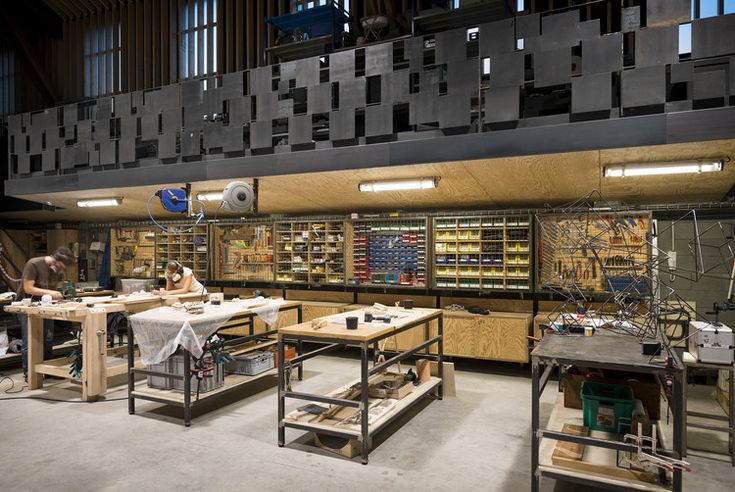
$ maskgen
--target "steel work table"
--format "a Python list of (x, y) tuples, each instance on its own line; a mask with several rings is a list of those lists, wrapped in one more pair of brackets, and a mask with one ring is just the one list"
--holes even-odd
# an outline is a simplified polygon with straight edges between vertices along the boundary
[[(655, 375), (660, 382), (667, 373), (673, 377), (672, 395), (667, 400), (673, 416), (673, 451), (660, 451), (675, 458), (682, 458), (684, 454), (683, 426), (684, 418), (684, 366), (677, 356), (673, 355), (675, 368), (667, 369), (659, 356), (652, 361), (650, 356), (642, 354), (641, 345), (636, 337), (599, 330), (592, 336), (568, 336), (552, 334), (544, 336), (532, 353), (532, 421), (531, 490), (535, 492), (539, 490), (541, 476), (553, 479), (614, 490), (668, 490), (661, 485), (648, 488), (639, 483), (627, 484), (617, 480), (607, 480), (601, 477), (576, 472), (551, 464), (540, 464), (540, 447), (543, 439), (571, 442), (614, 450), (635, 452), (637, 448), (634, 444), (627, 444), (616, 440), (573, 435), (557, 430), (540, 428), (540, 397), (555, 365), (563, 370), (564, 366), (573, 365), (581, 367), (624, 371)], [(677, 492), (682, 490), (682, 472), (676, 468), (673, 473), (671, 490)], [(542, 365), (546, 367), (542, 374), (540, 370)]]
[[(106, 393), (108, 378), (124, 374), (127, 368), (125, 364), (109, 365), (108, 356), (118, 355), (119, 350), (106, 348), (107, 326), (107, 314), (124, 311), (124, 307), (120, 304), (102, 303), (89, 307), (84, 303), (66, 302), (59, 304), (32, 306), (6, 306), (5, 311), (28, 316), (28, 385), (31, 390), (42, 388), (44, 374), (81, 382), (82, 389), (82, 400), (91, 402)], [(43, 361), (43, 319), (68, 321), (81, 324), (82, 334), (81, 344), (82, 358), (82, 370), (79, 378), (70, 375), (68, 366), (72, 360), (67, 357)], [(124, 362), (123, 358), (114, 360)], [(134, 357), (132, 364), (136, 363)]]
[[(135, 398), (184, 408), (184, 425), (188, 428), (191, 424), (191, 408), (202, 401), (224, 395), (267, 376), (275, 375), (275, 368), (253, 376), (235, 375), (225, 376), (225, 384), (221, 387), (199, 395), (199, 399), (192, 400), (191, 389), (191, 377), (150, 370), (146, 368), (139, 369), (134, 367), (134, 331), (131, 327), (127, 342), (128, 352), (128, 410), (130, 415), (135, 414)], [(252, 349), (259, 349), (276, 344), (276, 340), (270, 338), (279, 332), (275, 329), (255, 333), (255, 319), (257, 315), (252, 309), (258, 306), (251, 306), (247, 308), (243, 306), (242, 311), (238, 312), (220, 326), (216, 330), (246, 325), (249, 329), (248, 335), (227, 340), (223, 346), (234, 346), (260, 341), (265, 343), (257, 345)], [(135, 374), (150, 376), (167, 377), (172, 379), (183, 380), (184, 391), (168, 390), (146, 387), (135, 388)], [(285, 301), (279, 307), (279, 313), (290, 310), (297, 310), (297, 322), (302, 322), (302, 303), (297, 301)], [(184, 359), (184, 368), (191, 367), (192, 354), (187, 350), (182, 348)], [(302, 369), (299, 368), (298, 378), (302, 378)], [(301, 343), (297, 348), (297, 353), (301, 354)], [(278, 360), (283, 362), (283, 353)], [(279, 368), (284, 365), (279, 362)]]
[[(315, 331), (310, 322), (278, 329), (278, 360), (284, 360), (284, 346), (286, 341), (309, 342), (328, 344), (280, 364), (278, 368), (278, 446), (285, 446), (285, 428), (291, 428), (322, 433), (328, 435), (360, 441), (362, 464), (368, 464), (369, 438), (408, 408), (435, 389), (439, 400), (443, 397), (443, 310), (437, 309), (416, 308), (402, 311), (413, 314), (410, 319), (389, 324), (365, 323), (360, 318), (357, 330), (348, 330), (344, 323), (329, 321), (347, 316), (350, 312), (323, 318), (329, 323)], [(342, 346), (358, 346), (360, 350), (360, 401), (293, 391), (287, 387), (286, 372), (297, 366), (301, 368), (304, 361)], [(436, 354), (420, 353), (421, 358), (438, 361), (438, 377), (415, 388), (411, 395), (405, 397), (389, 417), (374, 423), (369, 423), (369, 390), (368, 383), (370, 376), (381, 373), (389, 367), (436, 344), (438, 349)], [(296, 422), (285, 420), (285, 398), (304, 400), (360, 409), (360, 432), (312, 423)], [(378, 364), (380, 352), (379, 341), (421, 325), (425, 325), (425, 341)], [(434, 320), (438, 321), (438, 334), (432, 338), (430, 334), (430, 323)], [(373, 347), (373, 366), (369, 368), (369, 349)]]

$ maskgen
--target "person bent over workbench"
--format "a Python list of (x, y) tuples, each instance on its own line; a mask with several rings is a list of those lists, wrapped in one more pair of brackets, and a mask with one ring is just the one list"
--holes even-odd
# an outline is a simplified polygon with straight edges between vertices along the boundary
[[(44, 295), (49, 295), (55, 300), (63, 299), (63, 295), (56, 288), (63, 278), (66, 267), (74, 263), (76, 259), (67, 247), (59, 247), (49, 255), (30, 259), (24, 266), (21, 283), (17, 292), (17, 302), (27, 297), (37, 301)], [(27, 374), (28, 316), (20, 313), (18, 317), (21, 326), (22, 348), (22, 365), (24, 378)], [(52, 358), (54, 329), (54, 320), (44, 320), (44, 360)]]
[(154, 294), (162, 295), (178, 295), (190, 293), (197, 293), (206, 294), (206, 291), (201, 283), (195, 277), (191, 269), (183, 266), (177, 261), (170, 261), (167, 265), (165, 274), (166, 278), (166, 288), (153, 291)]

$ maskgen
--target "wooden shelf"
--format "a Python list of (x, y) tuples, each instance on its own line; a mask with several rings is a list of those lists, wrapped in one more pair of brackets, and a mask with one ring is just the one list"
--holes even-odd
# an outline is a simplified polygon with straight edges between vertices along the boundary
[[(192, 394), (191, 405), (193, 406), (206, 399), (224, 392), (233, 390), (239, 387), (264, 378), (277, 375), (277, 367), (254, 376), (250, 376), (235, 374), (226, 375), (224, 379), (224, 385), (218, 388), (208, 392), (199, 394), (199, 398), (197, 401), (195, 392)], [(175, 404), (180, 405), (184, 405), (184, 392), (176, 390), (166, 390), (148, 387), (144, 381), (141, 386), (131, 393), (133, 397), (144, 397), (149, 396)], [(192, 387), (196, 388), (195, 383)]]
[[(601, 473), (605, 467), (616, 467), (616, 450), (589, 446), (585, 447), (583, 461), (590, 464), (590, 470), (585, 471), (560, 466), (552, 464), (552, 455), (557, 441), (552, 439), (544, 438), (540, 442), (539, 455), (539, 470), (556, 474), (567, 476), (571, 478), (581, 478), (587, 480), (596, 480), (603, 484), (615, 486), (632, 490), (653, 491), (658, 492), (671, 491), (670, 487), (629, 478)], [(559, 393), (550, 416), (546, 429), (556, 431), (562, 431), (564, 424), (570, 424), (583, 425), (582, 410), (565, 408), (563, 401), (563, 393)], [(593, 437), (609, 439), (613, 438), (612, 434), (605, 432), (592, 430), (589, 434)], [(598, 465), (598, 472), (591, 471), (595, 465)], [(664, 427), (660, 421), (657, 424), (659, 428)], [(666, 431), (658, 433), (664, 436)]]

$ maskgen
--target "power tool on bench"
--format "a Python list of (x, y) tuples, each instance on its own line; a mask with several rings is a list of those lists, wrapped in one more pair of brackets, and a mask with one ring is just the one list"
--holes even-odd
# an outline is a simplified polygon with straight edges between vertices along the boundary
[(74, 284), (70, 281), (67, 280), (62, 282), (61, 286), (58, 290), (62, 294), (64, 298), (68, 299), (77, 298), (77, 292)]

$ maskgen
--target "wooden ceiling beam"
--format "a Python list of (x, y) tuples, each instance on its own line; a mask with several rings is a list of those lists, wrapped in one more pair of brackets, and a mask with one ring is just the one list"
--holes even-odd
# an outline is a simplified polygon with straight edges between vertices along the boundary
[(44, 0), (44, 3), (56, 13), (63, 20), (67, 21), (71, 19), (75, 16), (75, 12), (69, 9), (64, 3), (57, 0)]

